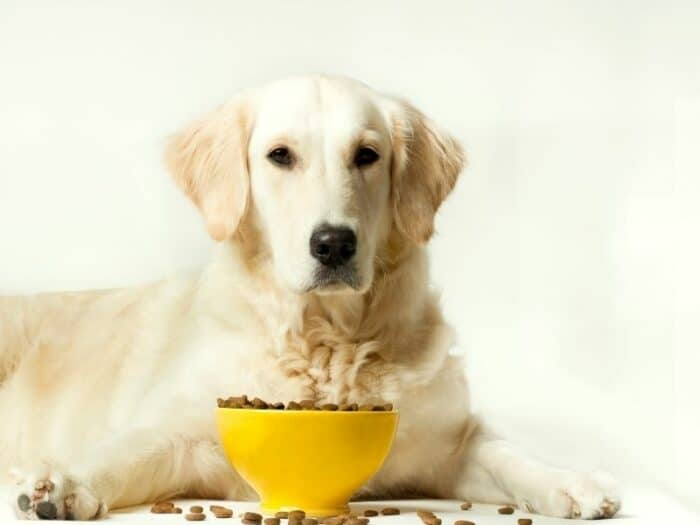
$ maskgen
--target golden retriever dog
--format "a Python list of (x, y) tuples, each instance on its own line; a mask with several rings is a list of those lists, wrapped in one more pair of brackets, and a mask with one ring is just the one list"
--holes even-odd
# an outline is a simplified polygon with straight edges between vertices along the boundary
[(395, 444), (380, 472), (362, 489), (358, 497), (397, 497), (416, 494), (512, 505), (551, 516), (593, 518), (613, 516), (620, 506), (608, 476), (552, 468), (526, 457), (510, 445), (489, 435), (471, 415), (462, 360), (448, 353), (454, 333), (443, 320), (435, 294), (430, 289), (425, 245), (431, 237), (435, 213), (453, 188), (465, 161), (460, 144), (409, 103), (377, 92), (354, 80), (316, 76), (287, 79), (238, 95), (173, 138), (164, 156), (174, 181), (201, 212), (208, 234), (218, 242), (212, 260), (201, 272), (131, 289), (0, 298), (0, 468), (17, 487), (11, 502), (22, 519), (98, 519), (112, 509), (182, 495), (204, 498), (254, 499), (255, 493), (230, 467), (222, 454), (212, 415), (216, 398), (245, 393), (273, 401), (311, 399), (325, 403), (393, 403), (402, 413)]

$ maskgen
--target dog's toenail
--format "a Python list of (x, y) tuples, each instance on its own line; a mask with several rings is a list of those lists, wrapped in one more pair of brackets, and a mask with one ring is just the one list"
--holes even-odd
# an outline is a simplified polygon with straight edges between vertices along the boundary
[(47, 501), (43, 501), (38, 504), (36, 508), (36, 513), (39, 518), (45, 520), (52, 520), (56, 519), (57, 515), (57, 509), (54, 503)]
[(31, 505), (31, 501), (28, 495), (24, 494), (22, 494), (18, 496), (17, 500), (17, 504), (20, 510), (25, 511), (29, 510), (29, 509)]

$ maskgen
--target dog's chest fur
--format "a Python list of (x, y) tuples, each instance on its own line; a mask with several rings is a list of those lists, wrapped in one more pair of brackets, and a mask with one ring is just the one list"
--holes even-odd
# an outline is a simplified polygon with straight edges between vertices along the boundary
[(398, 400), (400, 389), (399, 378), (392, 364), (387, 360), (382, 343), (376, 339), (361, 340), (345, 334), (326, 319), (317, 317), (307, 320), (303, 332), (291, 332), (287, 334), (285, 347), (276, 359), (276, 365), (280, 373), (295, 384), (304, 399), (313, 399), (319, 402), (341, 403), (350, 402), (363, 403), (394, 402)]

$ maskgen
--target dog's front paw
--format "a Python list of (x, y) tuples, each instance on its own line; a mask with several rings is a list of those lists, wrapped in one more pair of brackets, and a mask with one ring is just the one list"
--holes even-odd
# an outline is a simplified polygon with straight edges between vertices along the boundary
[(573, 472), (563, 472), (555, 475), (548, 479), (544, 487), (544, 493), (530, 500), (521, 499), (520, 506), (525, 510), (563, 518), (596, 519), (613, 517), (621, 507), (620, 499), (617, 493), (616, 484), (610, 475), (601, 472), (589, 474)]
[(97, 519), (105, 515), (107, 511), (107, 507), (87, 486), (72, 478), (64, 475), (46, 465), (42, 466), (27, 473), (15, 473), (15, 478), (17, 482), (17, 489), (14, 494), (12, 502), (18, 517), (22, 519), (33, 519), (52, 520), (56, 519), (77, 520), (84, 520)]

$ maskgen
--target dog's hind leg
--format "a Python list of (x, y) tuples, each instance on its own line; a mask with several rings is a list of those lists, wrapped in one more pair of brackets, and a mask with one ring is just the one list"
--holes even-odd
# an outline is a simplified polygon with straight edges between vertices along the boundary
[(592, 519), (612, 517), (621, 506), (611, 477), (602, 473), (586, 474), (547, 466), (526, 456), (505, 441), (493, 439), (482, 433), (476, 433), (467, 445), (465, 461), (453, 497), (487, 503), (514, 504), (526, 511), (558, 517)]

